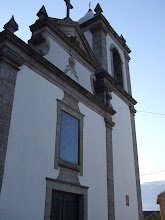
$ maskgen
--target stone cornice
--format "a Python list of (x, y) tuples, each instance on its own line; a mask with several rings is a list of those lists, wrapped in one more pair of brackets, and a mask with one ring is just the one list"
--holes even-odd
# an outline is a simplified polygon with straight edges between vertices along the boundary
[[(61, 40), (62, 40), (76, 51), (79, 55), (83, 57), (83, 59), (87, 61), (92, 66), (95, 68), (98, 66), (97, 62), (93, 54), (93, 52), (88, 44), (87, 40), (86, 39), (80, 32), (80, 30), (78, 30), (78, 26), (77, 23), (73, 22), (71, 23), (76, 29), (80, 35), (82, 39), (85, 44), (84, 46), (87, 52), (87, 53), (79, 46), (68, 37), (58, 26), (62, 21), (63, 20), (48, 18), (44, 18), (46, 19), (38, 20), (37, 19), (36, 23), (30, 26), (30, 30), (35, 34), (33, 36), (38, 33), (45, 30), (45, 28), (48, 32), (52, 31), (53, 35), (55, 35), (59, 36)], [(69, 24), (68, 24), (65, 22), (67, 25), (71, 25)]]
[(135, 115), (136, 111), (133, 105), (130, 105), (129, 107), (131, 114)]
[(131, 56), (127, 55), (129, 54), (124, 51), (124, 55), (128, 62), (129, 62), (131, 58), (129, 57)]
[(6, 62), (12, 66), (16, 69), (19, 70), (19, 68), (22, 64), (23, 66), (24, 60), (24, 59), (16, 53), (14, 52), (16, 51), (14, 51), (6, 45), (2, 45), (4, 46), (0, 47), (0, 61), (4, 60), (2, 61)]
[(103, 22), (101, 21), (103, 20), (99, 20), (99, 21), (95, 23), (91, 26), (90, 30), (92, 34), (97, 31), (103, 31), (107, 36), (107, 29)]
[[(61, 25), (61, 26), (65, 24), (67, 26), (71, 26), (75, 27), (76, 31), (78, 32), (79, 36), (83, 43), (83, 45), (85, 49), (88, 53), (91, 58), (96, 65), (97, 67), (97, 62), (94, 55), (92, 50), (88, 43), (87, 39), (86, 38), (82, 32), (82, 31), (78, 23), (71, 20), (70, 21), (69, 23), (68, 19), (64, 19), (60, 20), (62, 19), (49, 18), (52, 19), (53, 25), (56, 24), (57, 26), (60, 25)], [(75, 47), (76, 45), (76, 49), (78, 45), (76, 43)], [(82, 49), (81, 46), (80, 49)], [(69, 40), (70, 42), (70, 37)], [(62, 33), (63, 35), (63, 32)]]
[[(85, 104), (99, 114), (105, 118), (105, 114), (110, 115), (110, 116), (115, 114), (116, 113), (113, 109), (113, 108), (107, 106), (103, 103), (96, 97), (81, 86), (60, 70), (55, 66), (39, 54), (28, 45), (16, 36), (6, 31), (4, 31), (0, 33), (0, 49), (1, 49), (6, 45), (8, 45), (8, 51), (16, 51), (14, 52), (20, 63), (24, 61), (24, 64), (41, 75), (46, 79), (65, 91), (69, 92), (69, 89), (71, 94), (71, 95), (76, 98), (77, 96), (80, 97), (80, 101)], [(21, 58), (24, 57), (24, 60)], [(11, 55), (12, 57), (12, 52)]]
[(105, 71), (103, 71), (96, 74), (96, 76), (95, 87), (99, 93), (99, 90), (102, 90), (102, 87), (105, 86), (108, 88), (117, 95), (130, 106), (130, 105), (134, 105), (133, 106), (137, 104), (136, 100), (123, 89), (114, 79), (110, 74)]
[(131, 51), (128, 46), (124, 43), (122, 41), (120, 37), (119, 36), (111, 26), (110, 24), (105, 17), (101, 14), (96, 16), (95, 16), (87, 21), (81, 24), (80, 26), (83, 30), (84, 29), (88, 26), (90, 27), (94, 25), (92, 24), (99, 22), (97, 21), (102, 21), (104, 24), (106, 28), (106, 32), (108, 33), (109, 31), (114, 37), (123, 49), (127, 51), (127, 53), (130, 53)]
[(104, 119), (106, 126), (107, 127), (111, 129), (113, 128), (115, 124), (112, 120), (112, 119), (106, 116)]
[(21, 57), (9, 48), (7, 46), (3, 46), (5, 47), (0, 48), (0, 60), (2, 60), (8, 63), (18, 70), (20, 69), (18, 67), (22, 66), (24, 62), (24, 58), (23, 60), (22, 57)]

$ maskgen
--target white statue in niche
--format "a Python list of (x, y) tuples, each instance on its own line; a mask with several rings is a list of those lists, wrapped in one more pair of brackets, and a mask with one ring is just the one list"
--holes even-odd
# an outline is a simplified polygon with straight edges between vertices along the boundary
[(77, 80), (79, 84), (79, 82), (78, 75), (76, 71), (75, 70), (75, 61), (73, 57), (72, 58), (72, 54), (70, 58), (69, 56), (68, 62), (69, 60), (69, 64), (65, 67), (67, 67), (64, 72), (64, 73), (68, 73), (66, 72), (71, 71), (71, 76), (73, 74)]

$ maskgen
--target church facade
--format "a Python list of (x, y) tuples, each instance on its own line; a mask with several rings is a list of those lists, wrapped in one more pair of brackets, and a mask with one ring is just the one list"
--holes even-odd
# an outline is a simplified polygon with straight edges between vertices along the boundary
[(0, 139), (0, 215), (2, 220), (48, 220), (52, 219), (63, 220), (122, 220), (142, 220), (142, 209), (137, 150), (134, 117), (135, 111), (134, 106), (136, 102), (132, 96), (129, 69), (130, 51), (123, 36), (117, 34), (103, 15), (99, 3), (95, 9), (95, 15), (90, 9), (85, 16), (77, 22), (72, 21), (69, 15), (69, 9), (73, 7), (67, 0), (67, 17), (63, 19), (49, 18), (44, 5), (37, 14), (38, 19), (30, 28), (32, 36), (27, 45), (13, 33), (19, 28), (13, 17), (8, 23), (4, 25), (4, 30), (0, 34)]

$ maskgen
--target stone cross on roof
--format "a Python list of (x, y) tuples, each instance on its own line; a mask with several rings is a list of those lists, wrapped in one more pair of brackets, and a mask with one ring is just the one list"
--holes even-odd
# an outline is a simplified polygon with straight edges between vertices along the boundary
[(70, 8), (71, 9), (73, 9), (73, 7), (70, 3), (70, 0), (64, 0), (66, 4), (67, 8), (67, 17), (69, 17)]

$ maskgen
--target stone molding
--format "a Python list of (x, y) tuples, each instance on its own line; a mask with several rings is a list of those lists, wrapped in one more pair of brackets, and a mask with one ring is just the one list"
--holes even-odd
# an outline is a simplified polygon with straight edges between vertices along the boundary
[[(3, 137), (1, 142), (4, 147), (2, 148), (7, 148), (7, 143), (9, 132), (10, 120), (12, 109), (14, 92), (15, 84), (18, 68), (22, 63), (50, 82), (69, 94), (74, 98), (80, 100), (84, 104), (95, 112), (105, 118), (105, 114), (110, 116), (116, 113), (115, 112), (112, 107), (108, 107), (92, 94), (82, 87), (47, 60), (39, 54), (28, 45), (16, 36), (7, 31), (0, 32), (0, 48), (1, 52), (4, 46), (8, 45), (7, 50), (9, 52), (10, 50), (12, 55), (13, 50), (16, 58), (18, 58), (15, 63), (13, 59), (5, 59), (7, 60), (6, 64), (9, 72), (9, 76), (5, 76), (6, 70), (5, 72), (1, 70), (2, 77), (9, 77), (8, 81), (12, 77), (13, 82), (14, 86), (13, 87), (11, 96), (7, 95), (9, 98), (8, 102), (10, 107), (9, 112), (7, 115), (8, 119), (3, 122), (6, 124), (7, 131)], [(1, 158), (3, 165), (5, 164), (5, 159), (6, 151), (3, 150)], [(1, 174), (0, 180), (2, 185), (3, 174), (4, 166), (2, 166), (0, 176)], [(1, 62), (3, 62), (2, 56), (1, 54)], [(25, 59), (20, 59), (23, 57)], [(5, 110), (6, 105), (4, 105)], [(10, 53), (6, 53), (9, 55)]]
[(71, 45), (68, 45), (65, 41), (61, 41), (61, 38), (60, 37), (56, 35), (57, 36), (53, 36), (50, 32), (48, 32), (48, 36), (63, 48), (70, 56), (71, 54), (73, 58), (81, 64), (88, 70), (93, 74), (95, 70), (95, 69), (98, 64), (94, 66), (94, 64), (92, 67), (91, 63), (88, 62), (88, 60), (84, 60), (84, 58), (80, 55), (82, 54), (77, 54), (77, 53), (74, 49), (69, 46)]
[(12, 111), (15, 88), (15, 87), (17, 75), (17, 71), (18, 71), (20, 66), (22, 65), (24, 60), (16, 53), (8, 48), (7, 46), (4, 46), (0, 48), (0, 193), (1, 193), (4, 171), (5, 163), (7, 148), (8, 140), (10, 125)]
[(121, 49), (122, 50), (128, 52), (126, 53), (130, 53), (131, 51), (126, 44), (125, 45), (120, 37), (111, 26), (110, 24), (105, 17), (101, 14), (96, 16), (95, 16), (89, 20), (81, 24), (80, 25), (81, 29), (82, 27), (83, 32), (88, 29), (89, 31), (90, 29), (93, 25), (99, 21), (102, 21), (104, 25), (107, 35), (108, 34), (113, 37), (113, 39), (118, 45)]
[(58, 181), (60, 181), (72, 184), (80, 185), (78, 174), (78, 172), (74, 170), (69, 169), (65, 167), (62, 167), (61, 165), (59, 175), (57, 178)]
[(76, 53), (83, 57), (83, 59), (87, 61), (91, 65), (95, 67), (97, 66), (97, 63), (93, 54), (93, 52), (90, 47), (78, 24), (77, 23), (72, 21), (72, 26), (74, 26), (79, 35), (81, 40), (82, 40), (85, 51), (68, 37), (60, 28), (60, 25), (63, 24), (67, 23), (63, 20), (56, 19), (50, 18), (46, 18), (44, 19), (35, 21), (37, 22), (29, 27), (32, 32), (33, 36), (38, 33), (46, 30), (47, 32), (51, 32), (52, 36), (54, 36), (56, 35), (60, 37), (60, 39), (70, 46), (72, 49), (76, 51)]
[[(110, 46), (110, 50), (111, 54), (112, 54), (113, 49), (115, 48), (117, 51), (120, 57), (121, 63), (124, 64), (124, 61), (123, 63), (122, 58), (120, 52), (118, 48), (115, 44), (112, 43)], [(113, 56), (111, 55), (111, 62), (112, 64), (111, 63), (112, 66), (113, 67), (112, 63), (113, 65)], [(114, 77), (114, 71), (112, 67), (112, 76), (113, 75)]]
[(114, 48), (116, 49), (119, 55), (121, 63), (122, 78), (123, 87), (124, 89), (124, 81), (125, 77), (124, 79), (123, 64), (124, 64), (122, 60), (122, 58), (120, 52), (117, 47), (113, 44), (111, 44), (110, 47), (110, 55), (111, 63), (110, 61), (111, 64), (112, 74), (115, 80), (114, 68), (113, 61), (113, 52), (112, 52)]
[[(52, 22), (53, 24), (50, 24), (51, 22), (46, 23), (46, 20), (42, 28), (42, 22), (36, 23), (30, 27), (35, 30), (36, 29), (32, 27), (36, 25), (37, 29), (33, 34), (31, 40), (29, 40), (29, 46), (30, 44), (34, 50), (34, 46), (31, 44), (35, 41), (40, 39), (40, 35), (42, 34), (47, 37), (49, 37), (61, 46), (68, 54), (72, 55), (74, 59), (75, 59), (85, 67), (93, 74), (94, 70), (97, 66), (98, 65), (92, 50), (91, 49), (86, 39), (79, 26), (76, 22), (72, 22), (74, 27), (76, 28), (76, 30), (80, 37), (80, 39), (85, 45), (84, 47), (87, 52), (87, 53), (81, 48), (77, 49), (77, 44), (76, 44), (59, 28), (55, 24), (60, 25), (65, 22), (63, 20), (51, 19), (53, 20)], [(35, 47), (37, 51), (41, 51), (42, 53), (43, 47), (42, 49), (43, 45), (37, 45)]]
[[(10, 47), (8, 47), (7, 52), (6, 58), (3, 57), (0, 52), (0, 57), (2, 56), (3, 59), (0, 58), (0, 61), (5, 59), (5, 63), (8, 63), (14, 75), (16, 81), (16, 73), (19, 69), (18, 67), (24, 63), (30, 68), (52, 83), (56, 85), (65, 91), (69, 90), (68, 91), (70, 95), (73, 95), (73, 98), (77, 97), (80, 101), (99, 114), (104, 117), (107, 115), (111, 116), (116, 113), (111, 107), (107, 107), (105, 104), (100, 101), (90, 93), (75, 82), (67, 76), (61, 71), (48, 61), (41, 56), (28, 45), (12, 34), (5, 31), (0, 34), (0, 47), (7, 42), (10, 41)], [(135, 105), (136, 101), (128, 94), (117, 85), (115, 83), (113, 78), (107, 73), (103, 75), (105, 75), (106, 81), (103, 77), (103, 83), (107, 83), (109, 87), (112, 87), (113, 91), (120, 95), (121, 98), (126, 102), (130, 104)], [(108, 135), (111, 132), (108, 130), (112, 128), (113, 123), (109, 123), (109, 119), (105, 119), (106, 126), (107, 130), (107, 144), (109, 142), (109, 138), (113, 138)], [(62, 185), (67, 188), (65, 185), (66, 184), (70, 185), (67, 183), (61, 183), (59, 180), (57, 184)], [(12, 106), (9, 112), (9, 123), (11, 118)], [(106, 181), (110, 181), (110, 187), (111, 189), (113, 184), (112, 179)], [(112, 202), (111, 208), (113, 211), (113, 202), (110, 198), (110, 203)], [(7, 141), (5, 137), (5, 146), (7, 146)], [(97, 74), (97, 78), (100, 78), (99, 74)], [(137, 155), (135, 151), (134, 153), (135, 157)], [(10, 50), (11, 52), (11, 57), (9, 55)], [(17, 57), (15, 61), (13, 57)], [(12, 56), (14, 51), (15, 56)], [(9, 125), (8, 126), (8, 133), (9, 131)], [(79, 188), (75, 188), (75, 192), (76, 190)], [(24, 57), (24, 59), (21, 58)], [(109, 159), (106, 160), (109, 161)], [(2, 176), (3, 179), (3, 173)], [(32, 62), (33, 59), (33, 64)], [(14, 95), (14, 90), (13, 93)], [(12, 99), (13, 101), (13, 96)], [(113, 220), (113, 215), (112, 218)]]
[(131, 85), (130, 78), (129, 67), (128, 63), (129, 61), (125, 55), (125, 62), (126, 76), (127, 82), (128, 92), (131, 96), (132, 94)]
[(102, 77), (98, 83), (98, 79), (96, 78), (93, 82), (95, 90), (95, 95), (106, 105), (110, 107), (112, 107), (111, 102), (112, 97), (111, 93), (112, 91), (112, 87), (106, 83), (105, 83), (103, 78)]
[(32, 37), (28, 42), (30, 46), (40, 54), (42, 55), (40, 56), (43, 56), (47, 54), (48, 54), (48, 53), (50, 49), (50, 44), (48, 36), (43, 32), (36, 34), (33, 36)]
[(5, 44), (9, 41), (10, 41), (9, 48), (10, 49), (17, 52), (17, 53), (20, 57), (24, 57), (24, 64), (31, 69), (43, 77), (63, 90), (68, 92), (74, 97), (79, 97), (79, 100), (100, 115), (104, 117), (106, 113), (111, 115), (115, 114), (115, 111), (110, 107), (108, 107), (103, 103), (96, 97), (65, 74), (55, 66), (43, 57), (40, 55), (28, 45), (16, 36), (12, 34), (5, 31), (4, 31), (0, 33), (0, 46)]
[[(80, 111), (78, 107), (78, 103), (79, 101), (68, 94), (66, 92), (62, 101), (58, 100), (57, 101), (57, 116), (56, 135), (55, 154), (55, 161), (54, 165), (55, 169), (59, 169), (59, 167), (65, 167), (69, 169), (74, 170), (80, 173), (81, 177), (83, 174), (83, 118), (84, 116)], [(60, 143), (61, 125), (61, 112), (62, 110), (79, 120), (79, 141), (78, 158), (79, 162), (78, 164), (74, 164), (67, 161), (60, 159)]]
[(45, 207), (44, 220), (50, 220), (51, 206), (52, 191), (54, 190), (68, 192), (66, 193), (71, 193), (79, 195), (79, 199), (80, 211), (79, 216), (80, 220), (87, 220), (88, 218), (88, 187), (82, 186), (83, 185), (71, 184), (66, 182), (58, 181), (60, 180), (55, 180), (50, 178), (46, 178), (46, 192)]
[(106, 27), (102, 21), (100, 21), (96, 23), (91, 26), (89, 30), (90, 30), (91, 34), (95, 33), (96, 32), (100, 31), (104, 32), (105, 35), (107, 35), (107, 31)]
[(129, 62), (131, 58), (129, 57), (131, 56), (127, 55), (129, 54), (124, 51), (124, 55), (127, 61)]
[(115, 212), (114, 195), (114, 183), (113, 166), (113, 155), (112, 138), (112, 129), (115, 124), (110, 117), (106, 116), (104, 119), (106, 128), (106, 153), (107, 171), (107, 191), (108, 197), (107, 195), (108, 202), (108, 220), (115, 220)]
[(111, 129), (112, 130), (115, 125), (115, 124), (112, 120), (112, 119), (106, 116), (104, 119), (106, 127)]
[(129, 108), (131, 114), (133, 114), (133, 117), (135, 115), (136, 111), (133, 105), (130, 105)]
[(95, 56), (98, 63), (97, 71), (104, 70), (106, 70), (106, 72), (108, 68), (107, 65), (107, 52), (106, 35), (106, 31), (105, 31), (103, 26), (101, 22), (97, 24), (96, 24), (90, 29), (92, 34), (93, 50)]
[(131, 123), (132, 131), (133, 147), (134, 158), (135, 174), (136, 183), (137, 195), (138, 211), (139, 216), (139, 220), (143, 220), (142, 204), (141, 195), (140, 179), (139, 174), (139, 168), (138, 159), (137, 144), (136, 137), (135, 124), (134, 115), (136, 111), (135, 110), (133, 106), (130, 106), (130, 111)]
[(1, 47), (0, 50), (0, 61), (2, 60), (10, 65), (18, 71), (20, 66), (23, 65), (24, 61), (25, 60), (14, 51), (7, 46), (5, 45)]
[(109, 73), (105, 71), (100, 71), (102, 72), (96, 73), (96, 81), (94, 81), (94, 85), (97, 97), (98, 96), (103, 102), (102, 98), (104, 94), (103, 94), (107, 89), (108, 88), (124, 101), (124, 102), (130, 106), (131, 105), (136, 105), (137, 102), (133, 99), (133, 97), (124, 90), (115, 80)]

